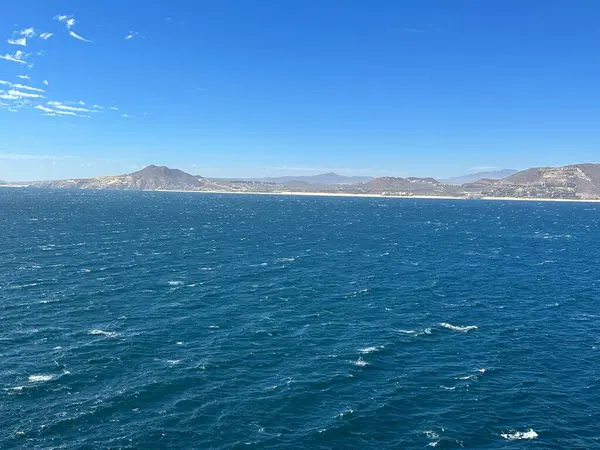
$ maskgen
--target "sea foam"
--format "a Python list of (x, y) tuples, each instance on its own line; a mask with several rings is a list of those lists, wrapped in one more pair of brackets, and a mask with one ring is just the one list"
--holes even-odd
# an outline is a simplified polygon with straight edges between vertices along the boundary
[(471, 330), (477, 329), (478, 327), (474, 325), (466, 326), (457, 326), (444, 322), (439, 324), (440, 326), (454, 331), (467, 332)]
[(105, 336), (109, 338), (117, 338), (120, 336), (119, 333), (115, 332), (101, 330), (97, 329), (95, 329), (88, 331), (89, 336), (90, 335), (101, 335)]
[(538, 437), (538, 433), (534, 431), (531, 427), (528, 431), (522, 432), (518, 432), (514, 431), (509, 433), (505, 433), (499, 434), (502, 438), (509, 440), (536, 439)]
[(51, 380), (55, 378), (55, 375), (47, 374), (42, 374), (40, 375), (32, 375), (28, 377), (28, 381), (33, 383), (38, 382), (50, 381)]

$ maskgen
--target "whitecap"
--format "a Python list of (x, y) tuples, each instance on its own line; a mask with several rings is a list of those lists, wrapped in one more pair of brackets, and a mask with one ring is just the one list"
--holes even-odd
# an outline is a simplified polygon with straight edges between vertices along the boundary
[(538, 433), (534, 431), (531, 427), (528, 431), (524, 432), (519, 432), (512, 430), (511, 431), (513, 432), (499, 434), (502, 438), (509, 440), (535, 439), (538, 437)]
[(181, 363), (181, 360), (167, 360), (167, 364), (168, 363), (171, 365), (177, 365)]
[(183, 284), (183, 282), (181, 281), (171, 280), (173, 281), (168, 281), (167, 283), (172, 286), (178, 286)]
[(28, 377), (28, 381), (33, 383), (36, 382), (40, 382), (49, 381), (55, 378), (55, 375), (47, 374), (43, 374), (41, 375), (32, 375)]
[(484, 368), (479, 369), (477, 371), (481, 373), (484, 373), (488, 370)]
[(384, 347), (382, 346), (372, 346), (370, 347), (366, 347), (362, 349), (359, 349), (359, 352), (363, 354), (366, 354), (378, 351), (382, 348)]
[(364, 361), (362, 357), (360, 357), (355, 361), (354, 360), (353, 364), (357, 365), (355, 366), (364, 367), (369, 364), (365, 361)]
[(466, 326), (457, 326), (447, 323), (444, 322), (439, 324), (440, 326), (454, 331), (467, 332), (471, 330), (477, 329), (478, 327), (474, 325)]
[(178, 341), (177, 340), (176, 345), (183, 345), (183, 341)]
[(109, 338), (117, 338), (120, 336), (119, 333), (115, 332), (101, 330), (97, 329), (95, 329), (88, 331), (89, 336), (90, 335), (101, 335), (105, 336)]
[(455, 390), (456, 388), (456, 386), (450, 387), (445, 386), (441, 385), (439, 387), (445, 390)]
[(398, 333), (409, 334), (417, 334), (417, 331), (413, 330), (407, 330), (401, 329), (396, 331), (400, 332)]
[(295, 261), (295, 258), (291, 257), (292, 258), (278, 258), (277, 261), (280, 262), (291, 262)]
[(438, 445), (439, 441), (439, 434), (432, 430), (426, 430), (423, 433), (428, 439), (432, 440), (426, 445), (430, 447), (435, 447)]

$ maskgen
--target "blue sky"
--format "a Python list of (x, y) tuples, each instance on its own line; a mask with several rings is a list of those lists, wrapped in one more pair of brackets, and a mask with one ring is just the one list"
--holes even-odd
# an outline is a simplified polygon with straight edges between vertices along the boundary
[(545, 0), (391, 0), (355, 1), (341, 0), (97, 1), (41, 0), (3, 4), (0, 30), (0, 179), (42, 179), (124, 173), (149, 164), (163, 164), (206, 176), (251, 176), (318, 173), (332, 170), (344, 174), (451, 176), (486, 168), (512, 168), (600, 161), (598, 124), (600, 99), (599, 79), (600, 3), (594, 0), (563, 1)]

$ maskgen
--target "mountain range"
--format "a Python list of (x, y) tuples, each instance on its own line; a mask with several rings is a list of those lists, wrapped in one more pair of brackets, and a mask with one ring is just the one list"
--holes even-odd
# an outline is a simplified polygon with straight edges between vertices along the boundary
[[(600, 164), (591, 164), (587, 163), (556, 167), (537, 167), (514, 173), (500, 179), (484, 178), (459, 184), (452, 184), (431, 178), (404, 177), (378, 177), (374, 178), (360, 177), (344, 177), (331, 173), (310, 177), (286, 177), (255, 180), (250, 179), (232, 180), (207, 178), (162, 166), (151, 165), (132, 173), (122, 175), (38, 182), (30, 183), (30, 187), (88, 189), (162, 190), (271, 193), (284, 192), (318, 192), (348, 194), (365, 194), (399, 196), (449, 196), (462, 198), (499, 197), (567, 199), (600, 199)], [(502, 174), (491, 173), (495, 176), (506, 175), (505, 170)]]
[(455, 177), (448, 178), (439, 180), (445, 184), (460, 185), (467, 183), (471, 183), (483, 179), (498, 180), (506, 178), (518, 172), (517, 170), (511, 169), (501, 169), (503, 170), (490, 171), (478, 172)]

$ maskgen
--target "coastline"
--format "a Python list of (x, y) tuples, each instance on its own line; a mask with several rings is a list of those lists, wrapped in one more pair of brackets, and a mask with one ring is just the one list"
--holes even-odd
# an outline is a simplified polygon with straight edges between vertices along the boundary
[[(315, 192), (281, 191), (273, 192), (226, 191), (210, 190), (205, 191), (185, 190), (174, 190), (160, 189), (158, 190), (142, 190), (139, 192), (166, 192), (189, 193), (199, 194), (262, 195), (301, 196), (331, 197), (368, 198), (412, 199), (443, 200), (473, 200), (496, 201), (515, 201), (538, 202), (562, 202), (585, 203), (600, 203), (600, 199), (575, 199), (553, 198), (491, 197), (486, 196), (473, 198), (473, 197), (419, 195), (394, 195), (351, 193)], [(7, 185), (0, 185), (0, 188), (27, 188), (32, 186), (26, 185), (6, 184)], [(124, 191), (130, 191), (126, 189), (120, 189)], [(93, 190), (91, 189), (80, 189), (83, 190)]]
[(258, 195), (276, 195), (301, 196), (347, 197), (372, 198), (409, 199), (468, 200), (517, 201), (526, 201), (533, 202), (537, 201), (546, 202), (563, 202), (586, 203), (600, 203), (600, 199), (572, 199), (550, 198), (529, 198), (507, 197), (482, 197), (474, 198), (451, 196), (411, 195), (411, 196), (372, 194), (346, 193), (310, 192), (281, 191), (277, 192), (249, 192), (213, 191), (167, 190), (157, 190), (154, 192), (169, 192), (223, 194)]

